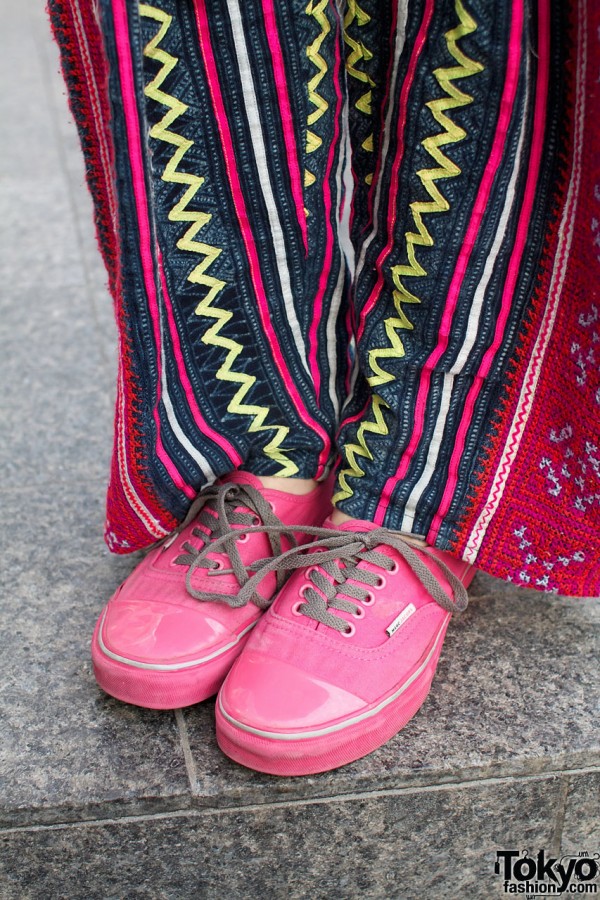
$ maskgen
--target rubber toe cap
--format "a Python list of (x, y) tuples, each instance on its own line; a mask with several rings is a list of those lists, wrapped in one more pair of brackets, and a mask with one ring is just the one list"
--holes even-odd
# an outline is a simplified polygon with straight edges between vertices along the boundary
[(356, 695), (285, 662), (277, 660), (247, 648), (230, 673), (221, 690), (220, 699), (221, 709), (227, 718), (247, 728), (273, 733), (325, 727), (364, 708), (366, 702)]
[(232, 638), (230, 630), (216, 618), (209, 616), (205, 603), (196, 610), (174, 604), (157, 601), (142, 601), (130, 600), (108, 605), (103, 614), (99, 640), (102, 650), (109, 655), (150, 664), (171, 664), (204, 657)]

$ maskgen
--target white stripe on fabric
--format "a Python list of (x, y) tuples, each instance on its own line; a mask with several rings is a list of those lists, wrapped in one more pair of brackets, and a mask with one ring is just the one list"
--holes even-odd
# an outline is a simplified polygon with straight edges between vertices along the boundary
[(288, 322), (304, 367), (310, 375), (306, 347), (294, 305), (284, 237), (283, 228), (274, 196), (269, 169), (267, 163), (267, 152), (260, 117), (240, 7), (238, 0), (227, 0), (236, 53), (241, 86), (248, 124), (252, 137), (253, 151), (259, 177), (259, 184), (265, 204), (275, 253), (278, 273)]
[(346, 88), (342, 114), (342, 127), (344, 151), (343, 187), (344, 195), (344, 208), (342, 218), (338, 213), (339, 229), (339, 238), (342, 251), (346, 258), (350, 271), (354, 278), (355, 262), (355, 253), (350, 234), (350, 220), (354, 182), (352, 171), (352, 148), (349, 123), (349, 106), (348, 93)]
[(162, 399), (166, 413), (168, 422), (175, 436), (180, 444), (199, 467), (208, 482), (212, 482), (216, 479), (216, 475), (207, 459), (204, 457), (190, 441), (182, 429), (176, 416), (169, 393), (167, 381), (164, 366), (164, 354), (163, 356), (163, 369), (161, 375)]
[(377, 182), (373, 208), (373, 226), (370, 234), (363, 243), (356, 267), (356, 280), (360, 275), (364, 266), (366, 253), (370, 245), (376, 236), (378, 229), (377, 223), (379, 211), (383, 178), (381, 177), (386, 161), (389, 149), (392, 118), (396, 105), (394, 101), (398, 77), (399, 61), (404, 48), (406, 36), (406, 28), (409, 0), (398, 0), (393, 69), (389, 92), (388, 107), (385, 120), (380, 166), (380, 176)]
[(192, 443), (183, 430), (178, 420), (170, 397), (166, 366), (166, 357), (164, 343), (164, 330), (162, 313), (159, 313), (160, 329), (161, 382), (162, 399), (169, 426), (180, 444), (188, 454), (198, 465), (207, 481), (211, 483), (217, 478), (209, 462)]
[[(485, 297), (497, 258), (504, 242), (508, 224), (515, 200), (517, 180), (523, 164), (525, 136), (527, 121), (523, 119), (516, 156), (496, 234), (480, 280), (475, 291), (469, 317), (464, 341), (457, 357), (449, 372), (445, 374), (441, 402), (428, 452), (425, 466), (407, 501), (400, 529), (409, 532), (413, 526), (418, 504), (430, 484), (435, 472), (448, 416), (454, 380), (465, 368), (478, 335)], [(524, 108), (527, 109), (530, 90), (530, 72), (528, 63), (525, 75), (525, 91)]]
[(579, 2), (578, 65), (575, 95), (577, 99), (573, 145), (575, 149), (567, 196), (562, 215), (555, 264), (548, 293), (548, 302), (522, 386), (518, 403), (497, 469), (484, 507), (468, 538), (465, 549), (464, 559), (472, 564), (476, 562), (478, 553), (490, 524), (501, 502), (514, 459), (518, 451), (531, 411), (541, 368), (553, 330), (565, 279), (573, 235), (577, 202), (581, 177), (581, 157), (583, 146), (583, 126), (585, 118), (585, 93), (583, 83), (587, 65), (587, 8), (585, 2)]
[[(342, 127), (343, 141), (341, 142), (336, 179), (337, 198), (336, 203), (336, 217), (338, 224), (338, 238), (341, 251), (340, 270), (329, 308), (326, 330), (328, 361), (329, 365), (329, 394), (337, 419), (340, 412), (340, 403), (336, 387), (338, 367), (338, 343), (336, 333), (337, 320), (344, 291), (346, 271), (343, 258), (348, 259), (348, 254), (353, 252), (349, 234), (349, 217), (351, 189), (349, 194), (347, 182), (350, 160), (350, 146), (348, 100), (346, 95), (342, 109)], [(342, 213), (342, 200), (344, 200), (344, 209)], [(350, 172), (350, 185), (352, 180)]]
[(338, 363), (338, 343), (336, 333), (337, 318), (344, 290), (345, 278), (345, 268), (342, 260), (340, 266), (340, 270), (337, 281), (331, 301), (326, 331), (329, 368), (329, 394), (335, 412), (336, 420), (339, 416), (340, 410), (340, 405), (336, 387)]
[(454, 375), (446, 374), (444, 378), (440, 410), (432, 438), (430, 443), (425, 467), (419, 479), (415, 485), (407, 501), (400, 527), (400, 531), (410, 532), (413, 526), (417, 505), (429, 484), (436, 469), (451, 397), (454, 380)]

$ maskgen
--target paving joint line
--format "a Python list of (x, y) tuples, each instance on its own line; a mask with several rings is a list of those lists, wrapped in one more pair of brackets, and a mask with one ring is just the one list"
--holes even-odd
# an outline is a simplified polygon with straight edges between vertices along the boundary
[(570, 776), (565, 773), (562, 777), (558, 802), (558, 806), (550, 848), (550, 854), (559, 857), (564, 827), (569, 789)]
[(175, 717), (179, 733), (181, 746), (184, 757), (191, 794), (196, 797), (198, 779), (196, 766), (189, 739), (189, 733), (182, 709), (175, 709)]
[[(162, 812), (62, 822), (14, 826), (0, 828), (0, 837), (27, 832), (43, 832), (85, 827), (96, 827), (108, 825), (132, 824), (181, 818), (198, 818), (225, 814), (329, 804), (337, 802), (351, 802), (417, 794), (434, 793), (442, 791), (456, 791), (464, 789), (560, 779), (564, 781), (573, 775), (600, 774), (600, 766), (583, 767), (584, 768), (498, 777), (466, 779), (458, 782), (447, 782), (435, 784), (359, 791), (321, 797), (295, 798), (270, 802), (241, 804), (229, 806), (198, 808), (189, 807)], [(561, 802), (563, 797), (563, 789), (561, 785)]]

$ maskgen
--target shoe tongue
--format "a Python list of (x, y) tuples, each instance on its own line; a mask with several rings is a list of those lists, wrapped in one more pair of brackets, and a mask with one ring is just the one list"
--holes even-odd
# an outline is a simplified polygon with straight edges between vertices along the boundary
[(249, 485), (260, 491), (263, 490), (262, 484), (258, 478), (249, 472), (240, 470), (236, 470), (220, 478), (217, 483), (221, 485), (224, 484), (240, 484)]
[(352, 519), (339, 524), (334, 524), (329, 516), (323, 523), (323, 527), (336, 531), (362, 532), (374, 530), (380, 527), (374, 523), (366, 520)]

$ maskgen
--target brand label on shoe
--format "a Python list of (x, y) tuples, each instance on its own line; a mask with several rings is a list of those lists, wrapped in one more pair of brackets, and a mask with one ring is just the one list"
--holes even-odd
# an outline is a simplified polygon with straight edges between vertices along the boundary
[(386, 633), (390, 638), (416, 610), (416, 607), (410, 602), (399, 615), (386, 629)]

